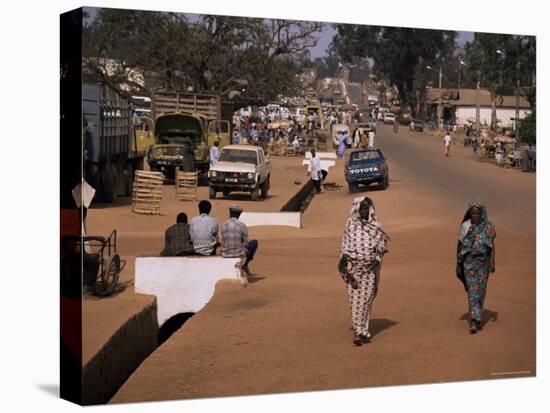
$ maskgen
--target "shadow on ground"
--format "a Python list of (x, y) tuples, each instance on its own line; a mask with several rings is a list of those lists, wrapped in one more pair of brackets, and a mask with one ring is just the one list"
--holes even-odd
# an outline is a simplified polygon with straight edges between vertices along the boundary
[(371, 319), (369, 323), (369, 330), (373, 337), (374, 336), (380, 333), (385, 330), (397, 325), (398, 323), (392, 320), (388, 319)]
[[(491, 310), (485, 309), (482, 314), (482, 318), (481, 327), (483, 327), (490, 321), (496, 322), (498, 318), (499, 313)], [(458, 319), (460, 320), (464, 320), (469, 321), (470, 319), (470, 313), (466, 312)]]

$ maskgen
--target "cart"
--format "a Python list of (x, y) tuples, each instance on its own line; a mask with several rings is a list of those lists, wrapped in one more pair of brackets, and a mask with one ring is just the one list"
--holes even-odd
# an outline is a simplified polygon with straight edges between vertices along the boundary
[[(113, 293), (117, 286), (120, 273), (124, 267), (127, 261), (121, 259), (117, 252), (117, 231), (113, 230), (107, 238), (100, 236), (82, 236), (76, 235), (64, 236), (61, 240), (63, 252), (62, 267), (64, 278), (70, 284), (75, 285), (75, 279), (81, 279), (74, 274), (79, 275), (82, 268), (82, 290), (85, 292), (91, 291), (95, 296), (107, 296)], [(80, 281), (78, 283), (80, 289)]]

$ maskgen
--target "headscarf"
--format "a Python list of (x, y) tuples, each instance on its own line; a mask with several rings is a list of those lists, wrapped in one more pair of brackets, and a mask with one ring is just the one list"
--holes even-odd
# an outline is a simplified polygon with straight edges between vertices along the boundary
[(471, 218), (471, 210), (475, 207), (481, 211), (480, 221), (476, 224), (472, 223), (470, 228), (462, 243), (462, 247), (458, 257), (461, 259), (468, 254), (477, 255), (484, 255), (488, 254), (493, 246), (493, 241), (496, 236), (496, 232), (494, 226), (488, 219), (487, 211), (485, 206), (478, 202), (470, 203), (462, 221), (463, 223)]
[(387, 251), (388, 235), (384, 232), (376, 215), (373, 204), (369, 208), (369, 215), (367, 220), (362, 219), (359, 213), (360, 205), (367, 197), (359, 197), (354, 199), (349, 218), (346, 223), (341, 250), (341, 256), (345, 254), (353, 260), (372, 262), (375, 260), (381, 261), (383, 256)]

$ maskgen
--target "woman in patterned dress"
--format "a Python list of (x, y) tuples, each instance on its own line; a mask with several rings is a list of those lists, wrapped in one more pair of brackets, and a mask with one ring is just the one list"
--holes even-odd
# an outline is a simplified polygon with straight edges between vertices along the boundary
[(387, 246), (389, 238), (380, 225), (371, 199), (367, 197), (361, 197), (354, 200), (349, 217), (346, 223), (338, 266), (339, 272), (346, 283), (350, 302), (353, 327), (355, 334), (353, 343), (358, 346), (368, 342), (370, 337), (369, 328), (369, 321), (372, 305), (377, 293), (379, 281), (379, 277), (383, 255), (388, 251)]
[(494, 241), (496, 234), (493, 224), (488, 220), (486, 208), (479, 203), (475, 202), (470, 204), (463, 219), (459, 234), (457, 249), (457, 276), (464, 284), (468, 297), (470, 317), (469, 330), (473, 334), (481, 329), (482, 315), (489, 274), (495, 272), (495, 246)]

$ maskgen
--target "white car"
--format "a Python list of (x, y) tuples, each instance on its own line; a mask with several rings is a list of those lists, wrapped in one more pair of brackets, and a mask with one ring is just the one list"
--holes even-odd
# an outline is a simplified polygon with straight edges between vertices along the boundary
[(232, 192), (250, 192), (252, 200), (257, 201), (260, 196), (260, 192), (263, 199), (267, 198), (270, 186), (271, 164), (269, 157), (265, 155), (261, 147), (251, 145), (238, 144), (224, 146), (220, 151), (217, 162), (212, 165), (208, 173), (209, 189), (209, 195), (210, 199), (216, 198), (217, 192), (222, 192), (225, 197)]
[(377, 119), (379, 120), (383, 120), (386, 113), (389, 113), (389, 109), (385, 107), (381, 107), (378, 112)]
[(385, 113), (383, 120), (384, 123), (387, 124), (393, 124), (395, 121), (395, 115), (392, 113)]

